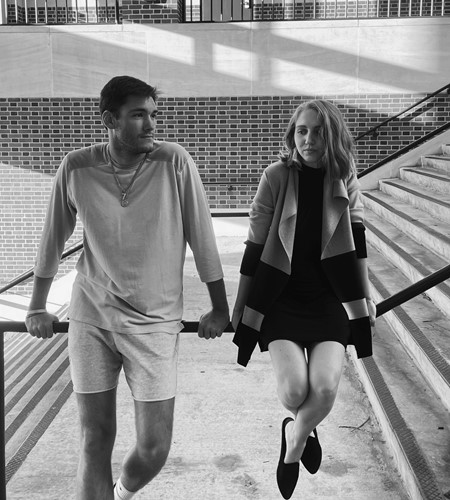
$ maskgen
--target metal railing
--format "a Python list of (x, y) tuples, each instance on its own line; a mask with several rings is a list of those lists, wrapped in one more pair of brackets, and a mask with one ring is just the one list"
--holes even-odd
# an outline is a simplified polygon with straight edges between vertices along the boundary
[[(427, 112), (430, 107), (434, 105), (433, 100), (436, 96), (444, 94), (450, 94), (450, 82), (439, 89), (421, 99), (398, 113), (383, 120), (368, 130), (358, 135), (355, 139), (356, 143), (364, 139), (378, 139), (382, 133), (382, 129), (400, 119), (404, 122), (408, 112), (413, 111), (412, 115), (413, 119), (418, 113), (422, 112), (423, 107)], [(450, 128), (450, 122), (448, 122), (423, 135), (416, 140), (410, 141), (408, 145), (402, 148), (396, 150), (379, 161), (362, 170), (358, 173), (358, 177), (364, 176), (384, 165), (402, 156), (412, 150), (425, 143), (436, 136)]]
[(415, 103), (396, 114), (382, 121), (365, 132), (359, 135), (355, 139), (356, 142), (367, 136), (374, 137), (374, 138), (378, 137), (379, 131), (382, 127), (404, 115), (410, 111), (416, 108), (422, 104), (430, 101), (434, 97), (445, 92), (445, 93), (450, 94), (450, 82), (439, 89), (421, 99)]
[(183, 10), (181, 18), (186, 22), (271, 21), (287, 20), (356, 19), (379, 18), (428, 17), (446, 16), (450, 15), (450, 6), (448, 1), (444, 0), (185, 0), (182, 6)]
[(6, 2), (6, 24), (15, 24), (26, 25), (41, 24), (45, 25), (58, 24), (116, 24), (121, 23), (121, 0), (1, 0)]
[[(184, 22), (225, 22), (248, 21), (315, 20), (420, 17), (438, 17), (450, 15), (450, 6), (448, 0), (181, 0), (167, 8), (178, 11), (178, 17)], [(2, 0), (4, 23), (11, 24), (97, 24), (121, 23), (121, 0)], [(161, 5), (166, 2), (161, 0)]]

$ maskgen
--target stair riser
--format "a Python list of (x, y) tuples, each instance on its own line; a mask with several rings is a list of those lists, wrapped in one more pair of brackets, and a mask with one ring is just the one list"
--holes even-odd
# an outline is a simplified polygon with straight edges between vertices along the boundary
[(375, 201), (364, 196), (362, 197), (365, 208), (366, 207), (385, 220), (404, 232), (409, 236), (419, 243), (435, 252), (437, 254), (450, 261), (450, 245), (419, 227), (389, 210)]
[[(414, 361), (419, 370), (435, 393), (442, 401), (445, 407), (450, 411), (450, 387), (447, 382), (442, 376), (417, 343), (403, 323), (393, 310), (383, 315), (384, 318)], [(376, 302), (382, 301), (383, 297), (372, 284), (371, 291), (372, 296)]]
[(441, 159), (422, 157), (421, 162), (423, 167), (424, 166), (431, 167), (446, 173), (450, 175), (450, 161), (445, 159)]
[(350, 351), (353, 363), (358, 373), (360, 380), (369, 399), (372, 408), (383, 433), (383, 437), (385, 438), (388, 446), (391, 451), (398, 469), (400, 476), (405, 484), (405, 488), (412, 500), (423, 500), (424, 498), (420, 486), (404, 451), (399, 442), (389, 419), (369, 377), (365, 368), (362, 360), (357, 358), (353, 348)]
[(446, 194), (450, 194), (450, 182), (432, 177), (428, 175), (413, 171), (405, 169), (400, 169), (400, 177), (401, 179), (416, 185), (439, 193)]
[(441, 220), (450, 223), (450, 208), (433, 202), (415, 195), (397, 187), (387, 184), (380, 180), (380, 187), (381, 191), (397, 199), (410, 204), (415, 207), (420, 209)]
[[(406, 260), (400, 255), (396, 253), (393, 249), (376, 235), (370, 231), (367, 231), (367, 241), (377, 249), (389, 260), (397, 267), (398, 267), (409, 280), (414, 283), (425, 277), (425, 276), (414, 267), (412, 263)], [(437, 307), (445, 314), (450, 317), (450, 297), (438, 287), (433, 287), (426, 292), (427, 294)]]

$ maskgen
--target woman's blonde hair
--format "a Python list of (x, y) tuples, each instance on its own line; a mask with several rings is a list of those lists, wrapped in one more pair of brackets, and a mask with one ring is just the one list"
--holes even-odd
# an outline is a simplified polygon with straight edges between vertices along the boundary
[(328, 101), (319, 99), (305, 102), (298, 106), (291, 118), (284, 136), (284, 148), (279, 157), (290, 166), (294, 163), (301, 163), (301, 157), (295, 146), (295, 125), (301, 113), (308, 109), (316, 111), (322, 124), (321, 133), (325, 143), (325, 151), (321, 160), (322, 166), (328, 173), (332, 179), (347, 179), (351, 173), (356, 171), (355, 158), (355, 148), (353, 138), (337, 106)]

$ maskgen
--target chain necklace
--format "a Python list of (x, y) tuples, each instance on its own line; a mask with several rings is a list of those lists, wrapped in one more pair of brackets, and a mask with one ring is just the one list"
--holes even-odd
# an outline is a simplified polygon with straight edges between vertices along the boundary
[(120, 202), (122, 207), (127, 207), (129, 204), (128, 196), (135, 181), (143, 165), (147, 158), (147, 154), (146, 153), (143, 159), (138, 166), (129, 184), (125, 187), (121, 184), (115, 169), (113, 163), (110, 152), (108, 150), (109, 161), (109, 165), (111, 166), (116, 183), (121, 193), (121, 197)]

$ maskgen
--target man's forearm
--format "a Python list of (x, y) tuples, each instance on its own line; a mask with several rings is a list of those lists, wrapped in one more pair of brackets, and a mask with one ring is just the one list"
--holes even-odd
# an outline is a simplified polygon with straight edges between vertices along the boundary
[(223, 278), (217, 281), (206, 283), (210, 297), (212, 305), (213, 310), (229, 313), (229, 307), (227, 299), (225, 287)]
[(30, 310), (45, 309), (46, 307), (48, 295), (54, 278), (42, 278), (35, 276), (34, 281), (32, 296), (29, 307)]

